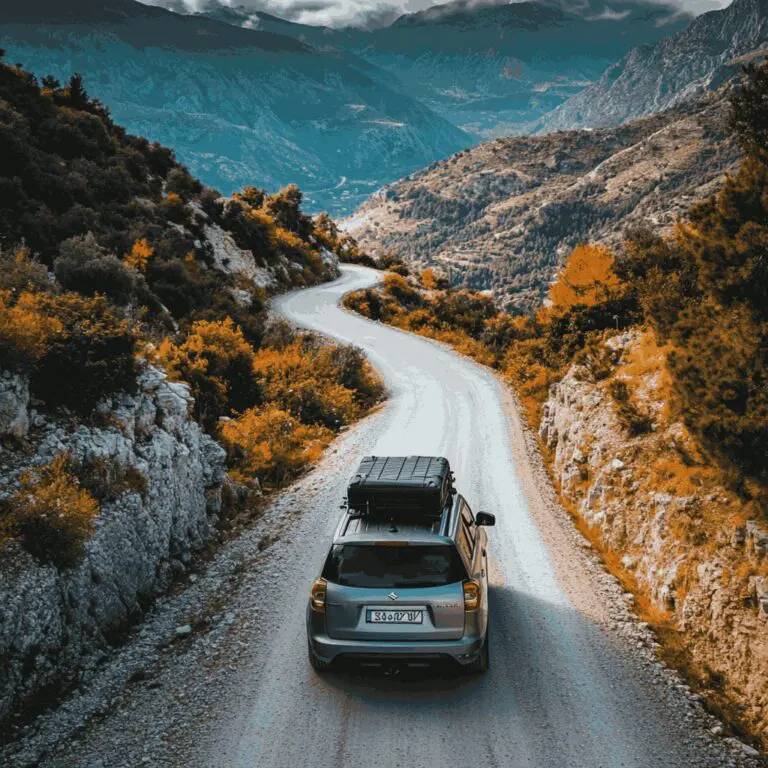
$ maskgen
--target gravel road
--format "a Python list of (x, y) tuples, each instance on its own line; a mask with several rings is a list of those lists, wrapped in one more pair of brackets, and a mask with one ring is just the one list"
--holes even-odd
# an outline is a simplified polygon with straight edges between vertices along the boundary
[[(364, 320), (337, 307), (345, 292), (374, 283), (379, 274), (360, 267), (346, 267), (340, 280), (279, 298), (275, 309), (290, 321), (360, 346), (384, 376), (391, 397), (386, 405), (340, 438), (319, 466), (273, 504), (260, 524), (223, 548), (182, 594), (162, 601), (139, 631), (66, 705), (42, 719), (4, 755), (11, 765), (114, 767), (145, 765), (201, 766), (205, 768), (391, 768), (418, 768), (478, 764), (519, 768), (705, 768), (759, 765), (746, 746), (731, 738), (674, 673), (655, 659), (653, 634), (631, 615), (631, 599), (603, 569), (556, 500), (530, 436), (520, 423), (509, 395), (492, 373), (433, 342)], [(348, 476), (364, 454), (444, 454), (455, 469), (458, 489), (475, 509), (495, 512), (498, 525), (490, 530), (491, 588), (491, 670), (484, 676), (316, 674), (307, 665), (304, 614), (309, 584), (321, 568)]]
[[(480, 679), (351, 679), (343, 675), (319, 679), (305, 662), (304, 612), (306, 587), (321, 566), (337, 517), (336, 508), (314, 510), (315, 531), (299, 544), (289, 578), (273, 587), (285, 594), (284, 611), (263, 651), (259, 674), (248, 682), (242, 707), (207, 758), (212, 766), (243, 766), (420, 766), (467, 765), (480, 759), (488, 765), (551, 767), (722, 766), (722, 756), (690, 738), (690, 722), (669, 707), (628, 663), (622, 650), (589, 616), (602, 615), (588, 580), (559, 577), (568, 565), (557, 566), (547, 546), (558, 534), (539, 530), (550, 522), (531, 512), (542, 500), (528, 498), (535, 483), (525, 482), (531, 471), (521, 450), (514, 450), (508, 410), (499, 381), (490, 373), (435, 344), (344, 312), (336, 304), (346, 291), (369, 285), (376, 275), (365, 269), (347, 269), (341, 281), (282, 297), (275, 306), (290, 321), (360, 346), (383, 374), (392, 398), (363, 449), (368, 453), (445, 455), (455, 470), (458, 489), (475, 508), (495, 512), (498, 522), (491, 534), (491, 672)], [(331, 479), (341, 497), (346, 474)]]

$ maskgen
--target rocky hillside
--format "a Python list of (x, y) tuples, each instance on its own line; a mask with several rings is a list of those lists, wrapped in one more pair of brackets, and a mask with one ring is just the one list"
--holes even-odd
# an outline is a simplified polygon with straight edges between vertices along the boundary
[[(552, 389), (542, 411), (539, 432), (551, 458), (552, 473), (565, 502), (625, 573), (630, 575), (651, 604), (647, 618), (655, 618), (666, 640), (669, 658), (685, 649), (687, 670), (699, 692), (750, 727), (753, 734), (766, 734), (768, 654), (765, 632), (768, 621), (768, 579), (765, 574), (768, 552), (768, 524), (760, 511), (724, 485), (722, 476), (711, 467), (696, 440), (670, 409), (669, 375), (665, 367), (667, 350), (659, 347), (652, 331), (635, 331), (618, 335), (605, 342), (605, 352), (615, 362), (610, 374), (597, 381), (589, 369), (575, 364)], [(618, 415), (614, 395), (618, 383), (628, 387), (637, 408), (650, 415), (654, 424), (653, 432), (634, 435)]]
[(129, 0), (81, 0), (64, 4), (41, 0), (20, 4), (3, 4), (0, 8), (0, 44), (12, 62), (21, 62), (40, 77), (50, 73), (62, 81), (74, 71), (82, 73), (91, 92), (109, 107), (113, 116), (131, 131), (174, 148), (197, 177), (228, 194), (256, 179), (271, 192), (291, 182), (300, 184), (312, 209), (349, 209), (378, 186), (472, 143), (468, 136), (404, 92), (396, 82), (350, 52), (318, 50), (285, 35), (231, 26), (214, 20), (177, 14)]
[[(0, 455), (0, 499), (22, 483), (30, 467), (56, 467), (57, 457), (66, 456), (101, 507), (98, 519), (82, 556), (65, 568), (40, 559), (41, 553), (12, 540), (0, 550), (0, 724), (27, 705), (34, 710), (53, 701), (56, 692), (77, 681), (82, 671), (104, 659), (127, 625), (141, 614), (151, 599), (187, 571), (192, 555), (210, 540), (221, 513), (221, 491), (225, 476), (225, 451), (188, 416), (192, 400), (188, 386), (168, 381), (165, 374), (150, 368), (139, 379), (136, 394), (124, 393), (100, 400), (101, 426), (63, 415), (46, 415), (44, 407), (31, 405), (28, 379), (4, 371), (0, 376), (0, 440), (6, 446)], [(63, 470), (58, 479), (57, 498), (71, 510), (79, 498), (62, 490)], [(10, 445), (23, 445), (23, 450), (11, 450)], [(63, 540), (57, 554), (64, 556)]]
[(498, 139), (461, 153), (384, 188), (345, 222), (345, 226), (372, 253), (390, 252), (422, 266), (439, 265), (455, 284), (492, 290), (505, 306), (519, 310), (539, 305), (558, 266), (578, 243), (590, 241), (617, 243), (628, 226), (645, 222), (669, 229), (692, 201), (709, 193), (737, 163), (738, 151), (725, 130), (726, 94), (722, 91), (656, 115), (615, 128), (589, 132), (560, 133), (541, 137)]
[(0, 367), (0, 732), (27, 713), (50, 704), (60, 692), (88, 677), (90, 667), (104, 660), (129, 626), (174, 579), (186, 572), (194, 554), (212, 542), (223, 512), (251, 514), (262, 490), (281, 486), (317, 459), (339, 429), (363, 415), (382, 395), (381, 385), (360, 353), (269, 322), (266, 303), (268, 295), (335, 277), (339, 255), (354, 256), (354, 243), (341, 237), (327, 215), (311, 219), (301, 211), (301, 191), (291, 186), (272, 196), (251, 185), (230, 199), (202, 186), (166, 147), (126, 133), (73, 75), (63, 85), (50, 76), (41, 85), (30, 72), (0, 62)]
[(318, 28), (284, 21), (266, 13), (222, 6), (207, 14), (237, 24), (290, 36), (321, 49), (330, 47), (351, 53), (386, 74), (389, 83), (394, 76), (408, 94), (460, 128), (476, 136), (488, 137), (525, 134), (540, 118), (570, 96), (597, 80), (604, 70), (636, 45), (651, 44), (685, 27), (692, 19), (675, 5), (634, 0), (622, 2), (620, 11), (600, 0), (576, 4), (555, 0), (540, 2), (471, 2), (456, 0), (404, 15), (393, 22), (374, 30)]
[(597, 82), (571, 98), (544, 120), (540, 132), (547, 132), (585, 127), (594, 128), (618, 124), (668, 108), (691, 96), (716, 88), (733, 73), (733, 60), (765, 44), (762, 55), (768, 54), (768, 4), (765, 0), (735, 0), (727, 8), (703, 14), (685, 29), (662, 40), (654, 45), (639, 46), (608, 68)]
[(388, 274), (380, 287), (349, 293), (345, 304), (367, 317), (442, 341), (496, 370), (513, 385), (531, 426), (537, 431), (560, 498), (627, 591), (633, 592), (636, 609), (660, 637), (660, 653), (682, 670), (694, 688), (738, 727), (766, 745), (768, 732), (766, 677), (768, 668), (768, 391), (764, 382), (768, 361), (768, 287), (765, 252), (768, 223), (768, 62), (747, 69), (729, 97), (728, 131), (743, 157), (714, 194), (691, 205), (671, 235), (658, 223), (634, 228), (618, 248), (591, 242), (574, 248), (548, 289), (546, 303), (530, 313), (513, 316), (500, 311), (488, 295), (450, 289), (438, 270), (427, 269), (418, 275)]

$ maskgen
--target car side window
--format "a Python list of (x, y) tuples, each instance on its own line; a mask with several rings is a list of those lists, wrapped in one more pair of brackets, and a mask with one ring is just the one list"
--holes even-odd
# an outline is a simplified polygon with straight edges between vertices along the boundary
[(471, 563), (472, 561), (473, 543), (467, 531), (467, 527), (462, 519), (458, 534), (458, 544), (463, 556), (464, 556), (467, 563)]
[(462, 502), (461, 508), (462, 524), (466, 527), (468, 535), (473, 544), (475, 538), (473, 529), (474, 521), (474, 517), (470, 509), (466, 503)]

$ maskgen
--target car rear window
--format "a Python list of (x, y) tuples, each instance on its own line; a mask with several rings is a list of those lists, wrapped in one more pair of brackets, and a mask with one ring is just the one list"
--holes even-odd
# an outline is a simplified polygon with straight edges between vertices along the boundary
[(424, 587), (440, 586), (461, 581), (467, 577), (466, 570), (455, 547), (446, 545), (388, 546), (342, 544), (333, 546), (328, 556), (323, 572), (323, 577), (330, 582), (350, 587), (391, 588)]

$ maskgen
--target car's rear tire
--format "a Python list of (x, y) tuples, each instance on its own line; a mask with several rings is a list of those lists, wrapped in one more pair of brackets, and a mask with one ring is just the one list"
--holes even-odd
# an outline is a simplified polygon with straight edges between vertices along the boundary
[(490, 666), (489, 647), (489, 639), (488, 632), (486, 632), (486, 636), (480, 653), (477, 658), (472, 663), (467, 666), (467, 672), (470, 674), (481, 674), (487, 672)]
[(327, 672), (331, 669), (331, 664), (320, 659), (315, 655), (311, 647), (311, 644), (308, 643), (308, 656), (310, 665), (317, 673), (322, 674)]

